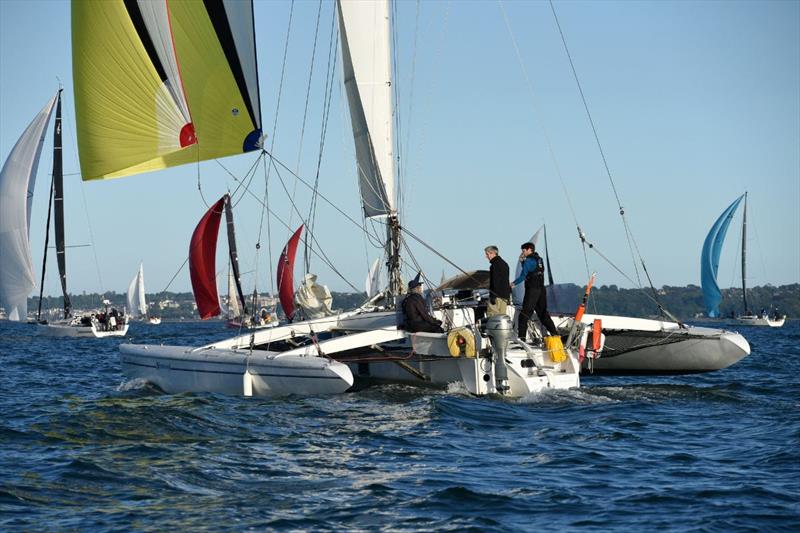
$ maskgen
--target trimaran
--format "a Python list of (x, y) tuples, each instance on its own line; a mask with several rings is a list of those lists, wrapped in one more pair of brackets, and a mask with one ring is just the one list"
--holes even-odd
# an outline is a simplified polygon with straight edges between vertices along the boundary
[[(601, 352), (609, 331), (629, 333), (639, 341), (608, 360), (634, 366), (643, 364), (650, 370), (699, 371), (725, 367), (749, 353), (749, 346), (738, 334), (621, 317), (602, 317), (602, 328), (592, 316), (572, 318), (565, 352), (550, 352), (533, 339), (515, 339), (509, 315), (478, 321), (486, 294), (479, 289), (441, 291), (432, 312), (445, 324), (447, 333), (410, 333), (403, 329), (398, 305), (404, 289), (400, 266), (404, 234), (396, 207), (390, 17), (389, 1), (357, 2), (336, 1), (344, 81), (356, 149), (357, 169), (364, 217), (384, 223), (388, 287), (356, 310), (328, 315), (320, 306), (322, 316), (293, 322), (271, 329), (254, 331), (200, 347), (121, 345), (121, 358), (124, 375), (149, 381), (168, 392), (214, 392), (251, 395), (314, 394), (337, 393), (352, 387), (355, 378), (439, 385), (460, 382), (474, 395), (496, 394), (517, 397), (541, 390), (580, 386), (578, 352)], [(84, 180), (118, 177), (242, 153), (263, 150), (252, 2), (91, 2), (73, 1), (73, 63), (81, 165)], [(198, 255), (193, 275), (215, 295), (214, 230), (193, 238), (189, 256)], [(217, 226), (226, 201), (224, 196), (205, 216)], [(313, 300), (325, 292), (315, 292), (313, 275), (307, 274), (306, 288)], [(118, 117), (113, 129), (106, 126), (108, 116)], [(651, 336), (641, 343), (641, 332)]]

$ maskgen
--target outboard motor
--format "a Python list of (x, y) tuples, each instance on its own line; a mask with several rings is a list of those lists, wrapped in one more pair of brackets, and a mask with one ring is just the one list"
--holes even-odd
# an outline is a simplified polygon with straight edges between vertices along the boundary
[(505, 358), (509, 342), (512, 335), (513, 328), (511, 319), (506, 314), (493, 316), (487, 319), (485, 328), (492, 341), (493, 350), (495, 355), (494, 364), (497, 391), (501, 394), (505, 394), (509, 391), (507, 370), (505, 362)]

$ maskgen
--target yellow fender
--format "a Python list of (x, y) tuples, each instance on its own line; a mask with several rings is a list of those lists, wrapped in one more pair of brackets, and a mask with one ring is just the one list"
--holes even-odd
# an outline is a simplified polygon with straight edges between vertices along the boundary
[(552, 361), (558, 363), (566, 360), (567, 356), (560, 336), (546, 336), (544, 339), (544, 343), (545, 349), (549, 352)]
[(474, 358), (476, 354), (475, 345), (475, 339), (471, 330), (465, 327), (460, 327), (452, 330), (448, 333), (447, 343), (450, 354), (454, 357), (466, 356), (467, 357)]

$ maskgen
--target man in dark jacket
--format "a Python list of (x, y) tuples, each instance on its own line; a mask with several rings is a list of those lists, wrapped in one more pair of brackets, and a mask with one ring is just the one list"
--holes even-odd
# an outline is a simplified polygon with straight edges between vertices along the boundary
[(544, 261), (535, 251), (533, 243), (528, 242), (521, 245), (522, 252), (520, 259), (523, 263), (522, 273), (510, 286), (514, 286), (525, 282), (525, 293), (522, 308), (520, 312), (518, 326), (518, 336), (523, 342), (526, 338), (528, 323), (534, 311), (535, 311), (540, 321), (552, 336), (559, 334), (547, 310), (546, 290), (544, 283)]
[(422, 295), (422, 284), (419, 280), (420, 274), (410, 281), (408, 285), (409, 293), (403, 301), (402, 306), (405, 318), (405, 329), (410, 332), (419, 332), (442, 333), (441, 322), (429, 314), (427, 305)]
[(489, 304), (487, 310), (487, 317), (506, 314), (506, 310), (510, 299), (511, 290), (509, 284), (509, 266), (499, 255), (499, 249), (493, 245), (485, 247), (485, 254), (490, 263), (490, 269)]

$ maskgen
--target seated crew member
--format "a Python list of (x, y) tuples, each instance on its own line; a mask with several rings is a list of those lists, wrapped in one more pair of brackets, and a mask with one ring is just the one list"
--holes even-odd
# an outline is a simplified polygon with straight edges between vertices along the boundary
[(417, 274), (417, 276), (408, 283), (409, 293), (403, 301), (402, 307), (405, 319), (405, 329), (410, 332), (419, 332), (442, 333), (441, 322), (430, 315), (425, 301), (422, 295), (422, 284), (419, 279), (421, 274)]

